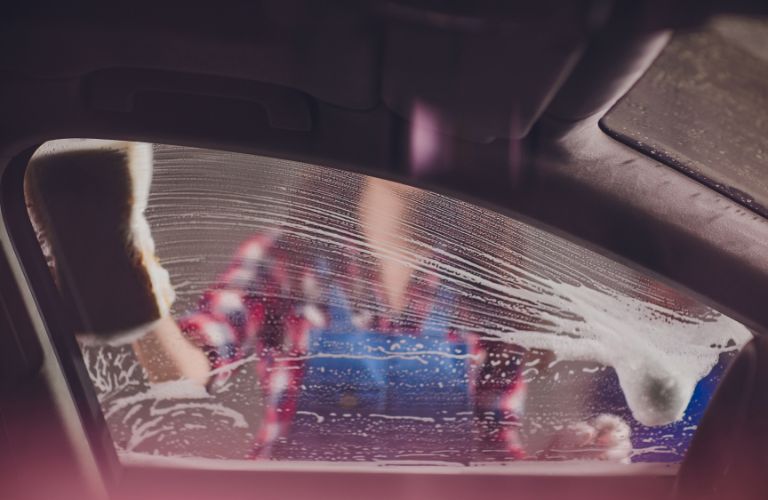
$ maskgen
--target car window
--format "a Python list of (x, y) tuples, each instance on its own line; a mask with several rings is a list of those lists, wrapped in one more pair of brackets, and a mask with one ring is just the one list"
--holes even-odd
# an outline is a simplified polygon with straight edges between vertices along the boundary
[[(191, 378), (156, 381), (162, 343), (151, 343), (152, 329), (124, 342), (94, 343), (88, 335), (80, 336), (83, 358), (120, 457), (133, 462), (160, 456), (181, 460), (353, 462), (472, 465), (534, 461), (592, 460), (623, 463), (680, 462), (717, 383), (732, 358), (752, 335), (744, 326), (669, 285), (524, 221), (437, 193), (355, 173), (281, 159), (179, 146), (155, 145), (151, 147), (151, 187), (144, 212), (159, 264), (169, 275), (175, 296), (168, 315), (191, 351), (203, 353), (210, 373), (203, 384)], [(27, 200), (58, 284), (101, 282), (104, 288), (120, 288), (119, 278), (79, 281), (70, 276), (90, 269), (56, 254), (66, 231), (89, 236), (82, 226), (90, 215), (74, 220), (52, 213), (53, 201), (65, 189), (78, 189), (78, 199), (94, 195), (75, 182), (56, 184)], [(75, 307), (87, 318), (90, 291), (75, 288)], [(55, 158), (63, 141), (54, 141), (36, 154)], [(86, 241), (77, 251), (116, 253), (114, 247), (91, 248)], [(70, 160), (54, 167), (75, 171)]]

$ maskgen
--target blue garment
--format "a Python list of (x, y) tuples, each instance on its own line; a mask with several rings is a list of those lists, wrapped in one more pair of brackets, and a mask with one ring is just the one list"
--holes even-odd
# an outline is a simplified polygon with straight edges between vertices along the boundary
[(356, 328), (353, 322), (351, 309), (343, 294), (335, 287), (329, 301), (329, 326), (311, 331), (301, 390), (297, 402), (297, 412), (286, 438), (278, 440), (273, 456), (289, 453), (292, 459), (322, 460), (324, 452), (329, 460), (347, 460), (396, 457), (409, 452), (439, 459), (427, 448), (442, 448), (467, 449), (471, 446), (473, 407), (470, 391), (470, 347), (467, 341), (450, 339), (441, 317), (453, 317), (455, 299), (442, 290), (418, 334), (378, 332)]

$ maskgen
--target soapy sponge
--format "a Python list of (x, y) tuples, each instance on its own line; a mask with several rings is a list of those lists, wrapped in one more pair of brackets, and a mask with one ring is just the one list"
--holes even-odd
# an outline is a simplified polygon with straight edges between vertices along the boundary
[(41, 243), (50, 255), (56, 279), (64, 299), (78, 320), (82, 338), (110, 343), (130, 342), (149, 330), (154, 322), (168, 315), (175, 297), (168, 273), (156, 259), (154, 242), (145, 216), (152, 174), (152, 148), (150, 144), (94, 140), (68, 140), (48, 142), (36, 152), (28, 167), (25, 182), (25, 192), (31, 217)]

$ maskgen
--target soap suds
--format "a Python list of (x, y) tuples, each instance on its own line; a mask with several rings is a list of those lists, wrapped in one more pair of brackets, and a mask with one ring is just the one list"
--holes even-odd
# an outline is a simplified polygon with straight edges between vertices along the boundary
[[(527, 349), (552, 351), (557, 359), (516, 360), (526, 378), (559, 377), (560, 383), (574, 376), (566, 367), (555, 374), (548, 372), (560, 362), (586, 362), (602, 365), (578, 368), (575, 376), (600, 378), (606, 367), (613, 367), (633, 418), (645, 426), (659, 426), (681, 420), (697, 383), (713, 369), (722, 353), (739, 350), (752, 336), (744, 326), (646, 276), (528, 224), (430, 192), (407, 195), (408, 213), (402, 222), (408, 234), (397, 236), (403, 247), (373, 247), (362, 239), (356, 224), (356, 193), (364, 182), (359, 175), (290, 162), (229, 153), (157, 146), (155, 176), (146, 213), (163, 263), (175, 279), (179, 298), (173, 309), (178, 315), (194, 308), (200, 296), (229, 263), (234, 247), (254, 234), (279, 229), (287, 240), (310, 245), (336, 264), (355, 258), (396, 261), (426, 276), (438, 275), (446, 290), (465, 300), (461, 316), (445, 311), (432, 326), (476, 332), (488, 341), (507, 342)], [(154, 389), (149, 393), (109, 401), (126, 411), (142, 400), (181, 394), (194, 398), (194, 392), (171, 387), (170, 391)], [(422, 363), (435, 357), (464, 357), (468, 355), (372, 350), (370, 357), (396, 357)], [(662, 437), (641, 448), (637, 442), (631, 456), (680, 453)], [(545, 415), (525, 414), (533, 430), (569, 425), (562, 414)], [(410, 416), (377, 414), (377, 421), (402, 421), (402, 425), (451, 421), (454, 417), (409, 422)], [(377, 312), (382, 306), (350, 288), (347, 299)], [(356, 279), (361, 288), (377, 286), (375, 272), (365, 270)], [(300, 280), (304, 270), (300, 265), (288, 265), (284, 272), (292, 279)], [(192, 411), (195, 404), (209, 405), (212, 401), (202, 397), (175, 411)], [(317, 412), (301, 411), (323, 426), (330, 420)], [(407, 312), (402, 319), (417, 322), (427, 313)], [(330, 271), (324, 280), (345, 278)], [(297, 299), (286, 292), (280, 299)], [(255, 357), (241, 363), (260, 362)]]

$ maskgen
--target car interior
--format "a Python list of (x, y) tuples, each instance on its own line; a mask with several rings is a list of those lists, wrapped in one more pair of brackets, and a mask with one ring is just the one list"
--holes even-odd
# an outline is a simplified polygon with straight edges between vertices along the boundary
[[(768, 219), (768, 5), (750, 0), (555, 0), (525, 1), (377, 0), (223, 0), (215, 4), (135, 1), (124, 4), (67, 5), (46, 1), (9, 4), (0, 24), (0, 499), (403, 498), (763, 499), (768, 491), (768, 339)], [(528, 393), (525, 414), (516, 425), (533, 450), (524, 457), (491, 457), (450, 436), (455, 416), (432, 417), (428, 403), (403, 414), (369, 414), (395, 443), (394, 451), (349, 448), (339, 436), (364, 424), (299, 410), (309, 430), (266, 460), (247, 455), (268, 408), (240, 396), (261, 391), (248, 365), (263, 365), (256, 355), (237, 360), (230, 371), (215, 369), (204, 396), (162, 394), (156, 381), (143, 354), (104, 336), (94, 344), (83, 332), (111, 329), (125, 315), (147, 321), (192, 310), (249, 237), (286, 231), (302, 250), (341, 259), (405, 258), (408, 267), (430, 269), (472, 305), (460, 313), (462, 327), (488, 335), (497, 344), (513, 344)], [(632, 439), (620, 457), (569, 454), (557, 436), (574, 421), (605, 422), (605, 413), (614, 415)], [(409, 226), (407, 254), (366, 244), (365, 205), (371, 186), (387, 186), (405, 208), (369, 225), (397, 219)], [(134, 278), (137, 258), (156, 293), (151, 304), (134, 302), (131, 287), (98, 285)], [(152, 232), (139, 250), (108, 247), (129, 230), (136, 239)], [(465, 355), (435, 350), (416, 360), (428, 367)], [(163, 302), (158, 283), (169, 276), (175, 301)]]

